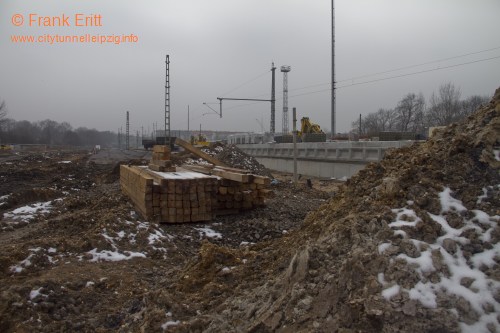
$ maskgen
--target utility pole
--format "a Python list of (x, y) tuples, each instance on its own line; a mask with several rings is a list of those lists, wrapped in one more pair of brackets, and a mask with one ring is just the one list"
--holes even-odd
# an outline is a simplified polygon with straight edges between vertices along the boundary
[(360, 113), (359, 120), (359, 138), (361, 138), (362, 128), (362, 116)]
[(287, 77), (289, 72), (291, 71), (291, 67), (289, 66), (281, 66), (281, 72), (283, 72), (283, 108), (282, 131), (282, 135), (287, 135), (289, 131), (288, 122), (288, 81)]
[(129, 111), (127, 111), (126, 114), (126, 136), (125, 140), (126, 144), (126, 150), (129, 150)]
[[(165, 139), (164, 144), (170, 146), (171, 142), (170, 141), (170, 129), (171, 131), (170, 122), (170, 93), (169, 66), (170, 62), (169, 59), (169, 55), (166, 55), (166, 73), (165, 94), (165, 122), (164, 131)], [(167, 141), (167, 134), (168, 136), (168, 144)]]
[(271, 112), (270, 129), (270, 133), (273, 134), (275, 133), (275, 74), (276, 66), (275, 68), (274, 63), (273, 61), (271, 70), (272, 72), (272, 78), (271, 97)]
[(118, 128), (118, 149), (121, 149), (121, 137), (120, 128)]
[(139, 146), (139, 132), (140, 131), (136, 130), (136, 147), (138, 150)]
[(332, 141), (336, 132), (336, 97), (335, 74), (335, 25), (334, 4), (334, 0), (331, 0), (331, 39), (332, 37), (331, 44), (332, 60), (331, 69), (331, 84), (332, 88), (331, 95), (331, 137)]
[(296, 116), (296, 109), (294, 106), (293, 111), (293, 157), (294, 179), (294, 183), (298, 183), (297, 166), (297, 134), (296, 125), (297, 121)]
[(190, 115), (189, 104), (188, 107), (188, 113), (187, 126), (188, 135), (189, 133), (190, 128), (189, 124), (190, 126), (189, 120), (190, 122)]

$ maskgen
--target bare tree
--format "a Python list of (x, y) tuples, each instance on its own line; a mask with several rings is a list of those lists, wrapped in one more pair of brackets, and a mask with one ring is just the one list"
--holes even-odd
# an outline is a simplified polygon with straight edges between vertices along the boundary
[(430, 99), (430, 107), (427, 113), (429, 124), (433, 126), (443, 126), (448, 125), (460, 118), (460, 99), (461, 93), (460, 89), (455, 87), (452, 83), (447, 83), (440, 86), (438, 94), (433, 93)]
[(366, 123), (364, 119), (361, 120), (361, 129), (360, 126), (360, 120), (358, 117), (356, 120), (351, 123), (351, 133), (362, 135), (367, 133), (366, 127)]
[(422, 124), (418, 122), (421, 119), (424, 112), (425, 104), (425, 100), (422, 94), (417, 95), (413, 93), (408, 93), (404, 98), (399, 101), (397, 106), (395, 110), (395, 115), (398, 122), (398, 129), (402, 132), (407, 132), (411, 131), (415, 132), (419, 130)]
[(487, 104), (490, 98), (491, 97), (484, 96), (474, 95), (469, 97), (461, 102), (460, 112), (460, 116), (461, 118), (465, 118), (473, 113), (478, 110), (481, 105)]
[[(394, 109), (379, 109), (376, 113), (371, 113), (367, 115), (361, 119), (361, 134), (373, 135), (377, 136), (379, 132), (395, 130), (395, 126), (397, 121)], [(352, 122), (352, 133), (359, 133), (360, 124), (359, 123), (359, 117), (356, 121)]]
[(6, 120), (7, 112), (6, 104), (5, 101), (2, 101), (0, 104), (0, 124), (4, 121)]
[(392, 109), (379, 109), (376, 113), (372, 113), (367, 115), (364, 119), (366, 132), (371, 135), (376, 135), (380, 132), (393, 130), (396, 122), (395, 111)]

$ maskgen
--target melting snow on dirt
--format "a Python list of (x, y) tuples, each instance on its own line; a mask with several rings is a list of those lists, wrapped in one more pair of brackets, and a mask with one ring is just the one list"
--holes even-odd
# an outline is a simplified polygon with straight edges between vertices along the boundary
[(0, 207), (6, 204), (6, 202), (10, 196), (10, 194), (6, 195), (0, 196)]
[[(455, 299), (456, 308), (449, 306), (449, 311), (457, 316), (462, 332), (483, 332), (500, 331), (500, 325), (497, 319), (500, 308), (499, 298), (500, 292), (500, 283), (484, 272), (498, 265), (496, 261), (500, 256), (500, 243), (490, 243), (492, 231), (499, 226), (500, 216), (496, 215), (492, 216), (480, 210), (474, 210), (468, 211), (461, 201), (452, 197), (452, 192), (450, 188), (445, 188), (439, 195), (441, 206), (441, 211), (439, 215), (427, 213), (432, 220), (441, 226), (442, 233), (433, 244), (416, 239), (409, 238), (406, 232), (398, 228), (405, 227), (416, 227), (418, 223), (422, 223), (422, 218), (418, 217), (414, 210), (407, 208), (392, 210), (397, 215), (396, 220), (389, 224), (396, 235), (400, 235), (411, 241), (420, 252), (418, 256), (410, 256), (400, 253), (393, 259), (403, 259), (418, 275), (421, 280), (408, 290), (393, 282), (385, 282), (383, 273), (379, 274), (379, 281), (384, 287), (382, 295), (385, 299), (389, 300), (401, 292), (407, 292), (410, 298), (418, 301), (424, 306), (430, 308), (436, 308), (440, 299), (438, 295), (446, 294), (446, 298)], [(470, 244), (470, 239), (479, 239), (484, 246), (474, 248), (473, 254), (465, 255), (461, 246)], [(461, 227), (454, 227), (448, 222), (451, 215), (458, 216), (462, 219)], [(379, 245), (378, 249), (379, 253), (383, 253), (392, 246), (389, 242)], [(466, 320), (459, 314), (468, 308)], [(484, 194), (478, 198), (478, 202), (486, 198)], [(434, 278), (430, 279), (430, 274), (434, 274)], [(436, 272), (439, 279), (435, 278)]]
[(145, 254), (138, 252), (124, 251), (121, 253), (116, 250), (115, 251), (103, 250), (98, 252), (96, 248), (86, 253), (92, 255), (91, 262), (104, 261), (114, 261), (129, 260), (133, 258), (145, 258), (146, 256)]
[(500, 161), (500, 150), (493, 150), (494, 155), (496, 160), (499, 161)]
[(112, 237), (108, 235), (106, 229), (104, 229), (102, 235), (107, 242), (112, 246), (113, 250), (106, 250), (98, 251), (96, 247), (92, 250), (87, 252), (87, 254), (92, 256), (91, 262), (106, 261), (114, 261), (129, 260), (133, 258), (145, 258), (146, 256), (145, 254), (140, 252), (126, 251), (120, 251), (116, 245), (115, 240), (121, 240), (125, 236), (125, 232), (121, 231), (116, 233), (117, 237)]
[(18, 273), (22, 272), (25, 268), (30, 267), (32, 264), (32, 259), (35, 255), (39, 250), (40, 252), (41, 248), (30, 248), (29, 251), (31, 252), (28, 256), (28, 257), (23, 260), (16, 265), (14, 265), (10, 267), (10, 271), (14, 273)]
[(28, 222), (33, 219), (34, 219), (36, 215), (41, 214), (45, 214), (49, 213), (52, 208), (52, 201), (48, 201), (46, 202), (42, 202), (20, 207), (9, 212), (2, 214), (5, 219), (19, 220), (18, 221)]
[(213, 229), (206, 227), (202, 227), (204, 228), (195, 228), (195, 230), (199, 231), (200, 235), (200, 237), (207, 236), (205, 237), (212, 238), (220, 239), (222, 238), (222, 234), (213, 230)]

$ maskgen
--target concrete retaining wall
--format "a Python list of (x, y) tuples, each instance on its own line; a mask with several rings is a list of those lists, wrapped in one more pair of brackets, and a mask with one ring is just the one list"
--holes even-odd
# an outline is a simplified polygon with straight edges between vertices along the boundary
[[(349, 178), (370, 162), (376, 162), (382, 159), (387, 149), (393, 148), (397, 148), (409, 145), (414, 141), (393, 141), (377, 142), (374, 141), (370, 142), (332, 142), (310, 143), (297, 143), (297, 168), (299, 174), (317, 177), (328, 178)], [(254, 157), (261, 163), (269, 169), (286, 172), (293, 172), (293, 144), (287, 143), (281, 144), (269, 143), (267, 144), (252, 144), (238, 145), (238, 147), (246, 153)]]

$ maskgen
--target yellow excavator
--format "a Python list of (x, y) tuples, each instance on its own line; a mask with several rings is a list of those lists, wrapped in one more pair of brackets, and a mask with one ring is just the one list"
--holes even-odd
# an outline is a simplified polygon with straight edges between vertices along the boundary
[(308, 117), (303, 117), (301, 120), (301, 129), (298, 133), (299, 137), (301, 138), (303, 142), (326, 142), (326, 135), (321, 129), (319, 125), (311, 122)]
[(192, 146), (209, 146), (210, 142), (208, 142), (206, 137), (200, 133), (200, 134), (193, 136), (192, 135), (190, 141)]
[(323, 132), (318, 124), (316, 124), (312, 123), (309, 119), (309, 117), (303, 117), (301, 120), (301, 129), (299, 133), (299, 135), (302, 135), (304, 133), (323, 133)]

